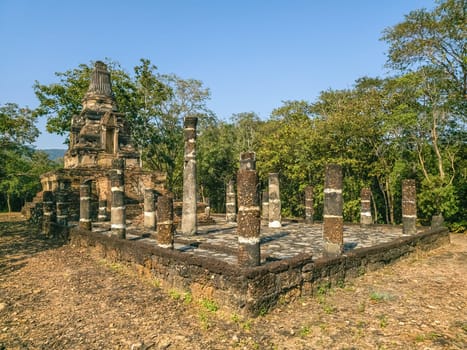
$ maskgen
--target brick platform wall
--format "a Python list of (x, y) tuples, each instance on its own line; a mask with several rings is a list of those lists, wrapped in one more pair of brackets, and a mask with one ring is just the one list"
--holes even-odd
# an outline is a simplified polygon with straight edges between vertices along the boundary
[(345, 281), (361, 275), (370, 270), (374, 270), (409, 255), (417, 250), (429, 250), (450, 242), (448, 230), (444, 228), (426, 231), (410, 237), (403, 237), (388, 243), (366, 248), (357, 249), (337, 257), (313, 259), (310, 255), (303, 254), (290, 259), (272, 262), (252, 268), (242, 268), (222, 261), (151, 246), (143, 242), (120, 240), (97, 233), (74, 228), (70, 231), (70, 244), (80, 247), (86, 247), (100, 258), (131, 265), (141, 274), (155, 278), (160, 282), (161, 287), (167, 290), (174, 288), (191, 293), (195, 299), (202, 298), (211, 298), (227, 309), (246, 315), (254, 316), (275, 306), (279, 300), (284, 301), (292, 300), (302, 295), (314, 295), (319, 288), (340, 285)]

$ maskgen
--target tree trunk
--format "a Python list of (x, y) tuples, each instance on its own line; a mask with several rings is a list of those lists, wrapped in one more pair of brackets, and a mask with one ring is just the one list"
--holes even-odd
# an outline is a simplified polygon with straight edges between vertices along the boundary
[(382, 183), (379, 178), (378, 180), (378, 184), (383, 196), (385, 211), (385, 217), (386, 223), (389, 223), (389, 213), (388, 208), (389, 208), (388, 204), (387, 195)]
[(433, 121), (431, 133), (433, 146), (437, 159), (438, 165), (439, 175), (442, 181), (444, 181), (445, 176), (443, 162), (442, 156), (438, 145), (438, 138), (439, 140), (437, 128), (438, 120), (438, 113), (442, 113), (441, 112), (433, 111)]
[(376, 224), (378, 219), (378, 214), (377, 210), (376, 201), (373, 195), (373, 192), (371, 192), (371, 196), (373, 207), (374, 214), (373, 215), (373, 223)]
[(394, 194), (392, 193), (390, 184), (388, 179), (386, 179), (387, 198), (388, 202), (389, 214), (389, 224), (393, 225), (395, 224), (394, 215)]
[(11, 194), (7, 193), (7, 200), (8, 212), (11, 213), (11, 206), (10, 199), (10, 195)]
[(394, 196), (392, 192), (388, 193), (389, 210), (390, 214), (390, 224), (393, 225), (395, 224), (394, 211)]

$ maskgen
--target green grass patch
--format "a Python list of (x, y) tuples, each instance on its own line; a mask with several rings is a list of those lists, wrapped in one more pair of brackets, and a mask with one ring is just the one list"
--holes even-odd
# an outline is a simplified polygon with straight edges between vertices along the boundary
[(389, 293), (385, 292), (382, 292), (374, 291), (370, 293), (370, 300), (378, 302), (393, 300), (395, 297)]
[(389, 323), (389, 322), (386, 315), (382, 314), (383, 315), (379, 315), (378, 318), (380, 322), (379, 324), (381, 328), (385, 328)]
[(302, 326), (299, 331), (299, 336), (304, 337), (308, 336), (311, 332), (311, 331), (310, 327), (306, 326)]
[(210, 299), (206, 298), (202, 299), (200, 301), (201, 306), (208, 311), (213, 312), (215, 312), (219, 310), (219, 308), (218, 304), (214, 301)]

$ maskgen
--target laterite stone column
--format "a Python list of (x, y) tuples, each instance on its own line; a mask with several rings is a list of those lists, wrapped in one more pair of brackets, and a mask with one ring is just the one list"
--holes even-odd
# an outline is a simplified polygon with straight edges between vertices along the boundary
[(331, 256), (340, 255), (343, 251), (343, 205), (342, 186), (343, 182), (341, 166), (334, 164), (327, 164), (325, 171), (324, 202), (323, 219), (323, 231), (324, 251), (325, 255)]
[(237, 217), (236, 212), (236, 200), (235, 187), (234, 180), (231, 179), (228, 184), (227, 186), (226, 197), (226, 221), (231, 223), (236, 222)]
[(54, 203), (54, 196), (52, 191), (44, 191), (43, 194), (43, 213), (42, 230), (44, 234), (48, 237), (51, 235), (51, 222), (55, 222)]
[(112, 163), (113, 168), (110, 174), (112, 199), (111, 202), (111, 235), (117, 237), (125, 240), (126, 234), (126, 209), (124, 203), (124, 188), (123, 159), (115, 159)]
[(313, 187), (308, 185), (305, 189), (305, 222), (309, 224), (313, 224), (314, 220), (313, 218), (314, 212), (314, 198)]
[(206, 219), (210, 219), (211, 210), (210, 203), (210, 198), (205, 198), (205, 217)]
[(402, 181), (402, 214), (403, 234), (409, 235), (416, 234), (417, 230), (416, 229), (417, 211), (416, 204), (416, 184), (414, 179), (406, 179)]
[(196, 169), (196, 127), (198, 118), (194, 116), (189, 116), (184, 118), (184, 127), (185, 147), (184, 160), (183, 183), (183, 200), (181, 230), (182, 235), (195, 235), (197, 231), (197, 197), (196, 192), (197, 188)]
[(174, 245), (174, 235), (173, 212), (173, 199), (171, 195), (166, 194), (158, 198), (157, 209), (157, 228), (156, 241), (158, 246), (165, 248), (173, 249)]
[(259, 202), (258, 193), (258, 179), (255, 167), (255, 154), (251, 152), (241, 153), (240, 169), (237, 174), (237, 180), (238, 214), (237, 220), (238, 248), (238, 261), (239, 265), (247, 267), (260, 265), (260, 229), (261, 223)]
[(280, 199), (279, 178), (279, 173), (270, 173), (269, 176), (269, 225), (267, 225), (271, 228), (281, 228), (281, 203)]
[(373, 222), (373, 220), (371, 212), (371, 190), (368, 188), (362, 188), (361, 191), (361, 207), (360, 220), (360, 224), (363, 226), (371, 225)]
[(62, 191), (58, 191), (56, 195), (56, 214), (57, 222), (59, 225), (66, 226), (68, 225), (68, 204), (66, 200), (67, 194), (67, 193)]
[(92, 230), (91, 215), (91, 181), (87, 181), (80, 185), (80, 212), (79, 227), (86, 230)]
[(262, 192), (262, 219), (264, 220), (268, 220), (269, 216), (269, 193), (267, 189)]
[(153, 189), (147, 188), (144, 191), (144, 228), (151, 230), (155, 230), (156, 226), (155, 202), (155, 193)]
[(107, 205), (107, 200), (103, 199), (100, 199), (98, 203), (99, 204), (98, 211), (98, 221), (100, 222), (104, 222), (108, 220)]

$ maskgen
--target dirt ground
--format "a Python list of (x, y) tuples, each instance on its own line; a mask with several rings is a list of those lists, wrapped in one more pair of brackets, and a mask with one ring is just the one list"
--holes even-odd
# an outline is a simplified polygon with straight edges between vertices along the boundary
[(467, 349), (467, 238), (465, 234), (451, 235), (451, 244), (427, 253), (419, 253), (388, 267), (367, 274), (340, 287), (319, 293), (315, 298), (307, 297), (278, 307), (266, 314), (256, 318), (245, 318), (221, 308), (210, 300), (192, 300), (191, 295), (173, 291), (163, 291), (156, 281), (142, 280), (130, 268), (95, 258), (84, 251), (68, 245), (61, 245), (41, 238), (36, 229), (12, 215), (0, 221), (0, 349), (277, 349)]

